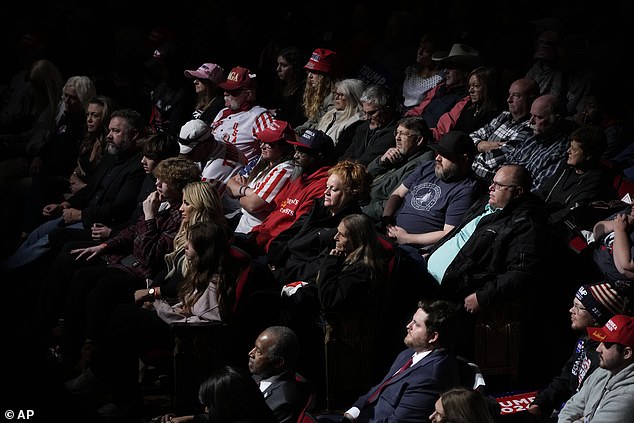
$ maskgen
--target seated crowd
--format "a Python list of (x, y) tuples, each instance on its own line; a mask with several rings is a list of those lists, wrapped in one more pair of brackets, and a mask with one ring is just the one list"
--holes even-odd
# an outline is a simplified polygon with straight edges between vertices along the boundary
[[(101, 96), (90, 78), (57, 80), (63, 103), (51, 106), (58, 115), (44, 132), (12, 139), (10, 154), (0, 160), (0, 185), (9, 193), (20, 192), (12, 216), (5, 216), (2, 233), (19, 232), (0, 266), (12, 303), (29, 304), (28, 316), (21, 310), (19, 327), (28, 359), (43, 361), (57, 408), (66, 407), (69, 421), (85, 421), (96, 416), (124, 421), (295, 422), (308, 411), (324, 422), (422, 421), (495, 422), (506, 420), (473, 373), (464, 371), (464, 362), (475, 362), (482, 342), (475, 330), (483, 316), (516, 306), (520, 326), (518, 384), (504, 388), (539, 390), (534, 402), (515, 418), (522, 421), (627, 421), (634, 411), (634, 207), (620, 185), (634, 138), (624, 129), (617, 140), (609, 119), (592, 118), (607, 89), (595, 84), (573, 104), (572, 87), (552, 88), (542, 64), (509, 81), (471, 45), (439, 41), (430, 35), (422, 38), (418, 55), (425, 72), (415, 79), (416, 67), (403, 67), (401, 81), (381, 84), (338, 71), (346, 59), (321, 46), (298, 60), (299, 48), (278, 48), (276, 84), (258, 75), (266, 71), (232, 63), (229, 72), (209, 60), (193, 71), (182, 63), (177, 78), (195, 83), (196, 101), (163, 81), (152, 92), (153, 107), (148, 115), (124, 100)], [(217, 346), (235, 355), (194, 380), (200, 406), (158, 414), (144, 400), (145, 370), (154, 366), (156, 351), (174, 351), (176, 327), (218, 325), (232, 330), (231, 345)], [(271, 93), (281, 81), (301, 93)], [(172, 65), (156, 53), (148, 68)], [(27, 390), (28, 377), (16, 384), (16, 397)], [(587, 244), (581, 252), (571, 246), (580, 236)], [(37, 78), (38, 61), (30, 68), (32, 82)], [(546, 60), (549, 52), (539, 51), (534, 58)]]

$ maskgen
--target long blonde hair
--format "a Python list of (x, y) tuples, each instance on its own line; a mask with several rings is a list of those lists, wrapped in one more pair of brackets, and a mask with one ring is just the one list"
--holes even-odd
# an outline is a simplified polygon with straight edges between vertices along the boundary
[(303, 102), (304, 113), (308, 120), (311, 121), (318, 122), (323, 112), (322, 110), (324, 101), (329, 94), (331, 94), (334, 84), (334, 80), (330, 75), (316, 73), (318, 83), (313, 87), (308, 77), (306, 81)]
[(182, 221), (178, 231), (174, 239), (174, 248), (172, 252), (166, 254), (165, 259), (169, 268), (181, 253), (187, 240), (187, 233), (190, 226), (195, 223), (200, 222), (225, 221), (224, 215), (221, 202), (218, 193), (211, 182), (203, 181), (189, 182), (183, 189), (183, 201), (193, 206), (194, 211), (187, 222)]

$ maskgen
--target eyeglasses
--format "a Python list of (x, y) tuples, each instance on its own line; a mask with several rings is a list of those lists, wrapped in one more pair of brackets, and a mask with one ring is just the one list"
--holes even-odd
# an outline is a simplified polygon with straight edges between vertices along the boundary
[(491, 186), (496, 190), (510, 190), (518, 188), (518, 186), (516, 185), (510, 185), (504, 184), (494, 181), (493, 180), (490, 186)]
[(273, 149), (275, 143), (266, 143), (262, 142), (260, 147), (262, 150), (267, 149)]
[(341, 98), (345, 99), (346, 97), (344, 93), (334, 92), (333, 91), (333, 96), (336, 98)]
[(394, 134), (395, 137), (409, 138), (414, 137), (418, 137), (419, 135), (415, 133), (404, 132), (400, 131), (395, 131)]
[(605, 349), (609, 349), (616, 343), (614, 342), (605, 342), (604, 340), (603, 344)]
[(381, 108), (370, 111), (363, 111), (363, 115), (368, 118), (371, 118), (376, 116), (382, 109)]

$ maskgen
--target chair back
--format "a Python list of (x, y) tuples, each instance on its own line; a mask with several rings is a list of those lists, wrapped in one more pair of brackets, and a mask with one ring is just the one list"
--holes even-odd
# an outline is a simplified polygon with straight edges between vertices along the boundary
[(302, 375), (299, 373), (295, 373), (295, 379), (304, 394), (306, 399), (305, 404), (298, 417), (297, 423), (316, 421), (314, 417), (309, 413), (314, 409), (316, 402), (316, 392), (314, 388), (310, 382)]

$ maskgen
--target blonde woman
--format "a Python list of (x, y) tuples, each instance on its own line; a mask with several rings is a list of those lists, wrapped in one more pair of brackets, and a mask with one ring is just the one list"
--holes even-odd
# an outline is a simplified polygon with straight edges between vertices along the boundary
[[(174, 250), (165, 255), (166, 269), (164, 284), (155, 286), (150, 294), (150, 283), (147, 288), (135, 291), (135, 301), (140, 302), (163, 296), (176, 297), (177, 283), (187, 271), (188, 262), (185, 258), (184, 248), (187, 241), (187, 235), (189, 227), (198, 222), (226, 222), (223, 212), (221, 201), (216, 190), (211, 182), (200, 181), (187, 184), (183, 190), (183, 198), (180, 210), (182, 218), (180, 227), (174, 239)], [(180, 277), (173, 278), (179, 273)]]
[(132, 416), (142, 413), (143, 402), (139, 385), (138, 360), (148, 351), (165, 348), (173, 348), (174, 337), (169, 324), (177, 322), (189, 323), (196, 322), (230, 321), (234, 303), (236, 282), (241, 270), (241, 263), (230, 254), (232, 232), (220, 218), (208, 222), (200, 221), (189, 224), (185, 241), (182, 251), (189, 270), (181, 276), (178, 288), (177, 303), (171, 306), (169, 301), (157, 300), (153, 302), (153, 308), (136, 306), (132, 304), (120, 304), (113, 312), (110, 322), (104, 354), (98, 355), (88, 368), (80, 376), (65, 383), (66, 390), (76, 395), (100, 384), (110, 388), (112, 401), (96, 411), (102, 417), (119, 417), (126, 421)]
[(307, 129), (316, 129), (320, 120), (327, 111), (334, 107), (334, 100), (333, 91), (336, 81), (334, 64), (336, 53), (330, 50), (321, 48), (316, 48), (309, 61), (304, 67), (307, 71), (306, 84), (304, 90), (303, 103), (304, 114), (307, 119), (303, 124), (296, 128), (296, 132), (300, 135)]
[(335, 88), (333, 92), (334, 100), (334, 107), (325, 113), (319, 122), (317, 129), (322, 130), (333, 139), (335, 146), (335, 153), (337, 157), (344, 152), (352, 140), (356, 126), (363, 121), (360, 98), (365, 88), (364, 82), (358, 79), (345, 79), (335, 83)]
[(318, 259), (322, 251), (329, 245), (338, 225), (342, 218), (350, 214), (361, 212), (358, 202), (367, 199), (371, 178), (363, 165), (349, 161), (342, 161), (333, 166), (328, 172), (329, 176), (324, 187), (323, 197), (315, 200), (310, 211), (301, 217), (288, 229), (275, 237), (267, 254), (267, 263), (274, 273), (280, 283), (284, 284), (296, 281), (314, 281), (319, 267)]

